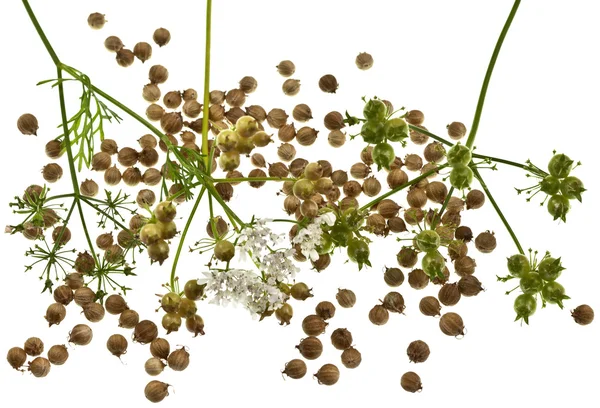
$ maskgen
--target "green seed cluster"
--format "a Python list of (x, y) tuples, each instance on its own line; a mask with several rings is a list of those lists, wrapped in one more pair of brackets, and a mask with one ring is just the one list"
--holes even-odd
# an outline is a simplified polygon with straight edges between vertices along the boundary
[(547, 208), (554, 220), (560, 219), (566, 223), (566, 216), (570, 209), (570, 200), (575, 200), (582, 201), (582, 193), (587, 190), (583, 187), (583, 183), (579, 178), (569, 175), (573, 167), (574, 161), (564, 154), (555, 154), (549, 162), (548, 167), (549, 175), (542, 179), (539, 185), (540, 191), (548, 195)]

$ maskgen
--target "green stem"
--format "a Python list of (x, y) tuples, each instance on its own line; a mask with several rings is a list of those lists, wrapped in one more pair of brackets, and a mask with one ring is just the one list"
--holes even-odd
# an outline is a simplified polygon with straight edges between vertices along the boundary
[(210, 195), (219, 203), (230, 219), (233, 225), (234, 229), (238, 230), (236, 223), (241, 227), (247, 226), (246, 225), (225, 202), (219, 194), (215, 188), (211, 181), (206, 180), (206, 184), (205, 185)]
[(413, 125), (409, 125), (409, 128), (432, 138), (433, 139), (438, 141), (449, 146), (453, 146), (454, 144), (446, 139), (445, 139), (430, 132), (418, 126)]
[(102, 214), (110, 220), (114, 222), (116, 225), (124, 230), (129, 230), (129, 228), (124, 225), (116, 219), (106, 212), (101, 209), (96, 205), (89, 201), (89, 198), (85, 197), (81, 197), (81, 199), (79, 199), (98, 212)]
[(38, 21), (29, 4), (29, 0), (23, 0), (23, 4), (35, 28), (45, 47), (53, 61), (57, 68), (61, 63), (58, 57), (45, 34)]
[(238, 178), (213, 178), (212, 181), (215, 182), (225, 182), (229, 183), (234, 182), (259, 181), (296, 181), (292, 178), (272, 177), (240, 177)]
[(180, 257), (185, 240), (195, 214), (199, 206), (201, 200), (206, 190), (206, 187), (203, 187), (197, 197), (195, 203), (189, 216), (188, 217), (186, 224), (182, 232), (181, 238), (174, 259), (171, 272), (170, 281), (171, 290), (175, 292), (175, 275), (177, 267), (178, 262)]
[(498, 39), (488, 66), (481, 90), (474, 117), (468, 138), (466, 144), (467, 147), (472, 148), (476, 137), (486, 95), (491, 78), (499, 52), (521, 2), (521, 0), (515, 0), (514, 4), (504, 26)]
[(58, 199), (67, 198), (74, 198), (74, 194), (73, 193), (69, 193), (67, 194), (63, 194), (50, 197), (45, 199), (45, 202), (53, 201)]
[(472, 156), (473, 158), (477, 158), (486, 160), (490, 160), (495, 162), (500, 163), (527, 170), (529, 169), (529, 165), (515, 162), (508, 160), (480, 154), (473, 153)]
[(524, 255), (525, 253), (514, 232), (507, 220), (503, 214), (488, 188), (486, 184), (482, 178), (477, 168), (473, 169), (475, 176), (480, 183), (486, 195), (506, 228), (518, 249), (520, 253)]
[(204, 84), (204, 100), (203, 109), (202, 132), (202, 151), (204, 158), (205, 168), (207, 169), (207, 173), (210, 174), (210, 165), (213, 164), (209, 161), (208, 152), (208, 135), (209, 115), (210, 91), (209, 87), (210, 71), (210, 60), (211, 38), (211, 28), (212, 6), (212, 0), (207, 0), (206, 17), (206, 27), (205, 50), (205, 61)]
[(450, 200), (455, 189), (454, 187), (451, 187), (448, 193), (440, 210), (434, 218), (431, 227), (432, 230), (436, 230), (435, 229), (440, 221), (441, 223), (441, 218)]
[(374, 205), (378, 203), (384, 199), (404, 189), (413, 185), (435, 173), (438, 171), (448, 167), (448, 164), (443, 164), (437, 168), (429, 171), (413, 179), (406, 183), (395, 188), (371, 201), (360, 208), (360, 211), (368, 210)]

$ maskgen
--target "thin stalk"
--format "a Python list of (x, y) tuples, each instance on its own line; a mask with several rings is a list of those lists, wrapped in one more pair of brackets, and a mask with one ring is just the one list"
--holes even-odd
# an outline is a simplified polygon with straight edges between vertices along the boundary
[(402, 185), (395, 188), (371, 201), (360, 208), (360, 212), (369, 209), (374, 205), (378, 203), (384, 199), (406, 188), (411, 186), (428, 177), (438, 171), (448, 167), (448, 164), (443, 164), (437, 168), (429, 171), (417, 177)]
[(195, 203), (189, 216), (185, 226), (182, 232), (181, 238), (175, 255), (172, 267), (170, 279), (170, 286), (172, 291), (175, 291), (175, 275), (177, 267), (178, 262), (180, 257), (185, 240), (195, 214), (199, 206), (201, 200), (207, 188), (203, 186), (201, 190), (196, 199)]
[(210, 163), (208, 155), (208, 137), (209, 115), (209, 106), (210, 100), (209, 95), (210, 91), (209, 87), (210, 71), (210, 60), (211, 38), (211, 28), (212, 6), (212, 0), (207, 0), (206, 17), (206, 28), (205, 51), (205, 61), (204, 84), (204, 100), (203, 109), (202, 132), (202, 152), (204, 156), (204, 161), (208, 174), (210, 174)]
[(440, 221), (441, 223), (441, 218), (450, 200), (455, 189), (454, 187), (451, 187), (448, 193), (440, 210), (434, 218), (431, 227), (432, 230), (436, 230), (435, 229)]
[(106, 212), (101, 209), (96, 205), (89, 201), (89, 198), (85, 197), (82, 197), (79, 199), (98, 212), (102, 214), (110, 220), (114, 222), (117, 226), (125, 230), (129, 230), (129, 228), (124, 225), (116, 219)]
[(467, 147), (472, 148), (474, 144), (484, 104), (487, 91), (495, 65), (497, 59), (503, 43), (521, 2), (521, 0), (515, 0), (514, 4), (502, 30), (498, 39), (488, 66), (481, 90), (474, 117), (468, 138), (466, 144)]
[(504, 164), (520, 168), (526, 170), (529, 168), (529, 165), (515, 162), (508, 160), (480, 154), (473, 153), (471, 157), (475, 158), (494, 161), (495, 162)]
[(212, 197), (209, 193), (209, 207), (210, 225), (213, 235), (216, 239), (220, 239), (217, 237), (219, 237), (214, 220), (214, 213)]
[(34, 13), (29, 4), (29, 0), (23, 0), (23, 4), (38, 34), (55, 65), (58, 67), (61, 63), (58, 57), (45, 34), (38, 21)]
[(246, 225), (225, 202), (219, 194), (215, 188), (211, 181), (206, 180), (205, 185), (210, 195), (214, 197), (215, 200), (219, 203), (230, 219), (235, 229), (238, 230), (236, 223), (243, 227)]
[(449, 146), (453, 146), (454, 144), (446, 139), (445, 139), (430, 132), (418, 126), (413, 125), (409, 125), (409, 128), (418, 132), (426, 135), (432, 138), (433, 139), (438, 141)]
[(520, 253), (524, 255), (525, 253), (514, 232), (498, 205), (493, 197), (486, 184), (482, 178), (477, 168), (474, 168), (473, 170), (475, 177), (480, 183), (487, 197), (491, 203), (509, 233)]
[(296, 181), (292, 178), (272, 177), (240, 177), (238, 178), (213, 178), (212, 181), (215, 182), (225, 182), (229, 183), (234, 182), (259, 181)]

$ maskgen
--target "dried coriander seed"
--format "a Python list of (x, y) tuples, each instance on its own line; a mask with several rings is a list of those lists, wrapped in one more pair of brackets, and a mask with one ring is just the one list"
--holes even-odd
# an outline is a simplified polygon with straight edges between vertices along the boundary
[(168, 390), (169, 384), (164, 383), (159, 381), (154, 380), (149, 382), (146, 386), (144, 390), (145, 397), (151, 402), (156, 403), (160, 402), (169, 395)]
[(319, 384), (327, 385), (329, 386), (333, 385), (338, 382), (340, 374), (339, 370), (336, 365), (330, 364), (324, 364), (318, 371), (314, 376), (318, 381)]
[(285, 76), (283, 77), (288, 77), (294, 74), (295, 72), (295, 66), (293, 62), (288, 60), (282, 60), (276, 67), (280, 75)]
[(89, 303), (83, 306), (83, 312), (87, 320), (94, 323), (101, 321), (104, 317), (105, 313), (105, 309), (101, 304), (97, 303)]
[(413, 269), (408, 275), (408, 282), (410, 286), (414, 289), (421, 290), (425, 288), (428, 284), (430, 280), (427, 274), (423, 270), (418, 268), (419, 269)]
[(474, 209), (479, 209), (484, 205), (485, 201), (485, 195), (482, 191), (475, 189), (471, 189), (467, 195), (466, 200), (466, 206), (467, 210)]
[(592, 308), (588, 305), (583, 304), (579, 306), (572, 311), (571, 314), (576, 323), (582, 325), (588, 325), (593, 322), (594, 318), (594, 312)]
[(106, 346), (109, 352), (113, 355), (119, 358), (127, 352), (128, 343), (125, 337), (120, 334), (114, 334), (109, 337), (107, 341)]
[(298, 359), (294, 359), (286, 363), (284, 370), (282, 370), (282, 374), (284, 374), (293, 379), (299, 379), (304, 377), (307, 371), (307, 367), (303, 360)]
[(484, 289), (480, 281), (474, 275), (468, 275), (461, 278), (458, 282), (458, 288), (461, 294), (468, 297), (475, 296), (484, 290)]
[(128, 67), (132, 65), (134, 61), (135, 57), (134, 53), (130, 50), (128, 49), (122, 48), (117, 51), (116, 52), (116, 60), (118, 64), (122, 67)]
[(114, 294), (107, 297), (104, 304), (105, 308), (107, 312), (113, 315), (117, 315), (122, 313), (129, 308), (126, 302), (122, 296), (117, 294)]
[(67, 348), (63, 345), (54, 345), (48, 350), (48, 354), (47, 354), (49, 362), (54, 365), (62, 365), (68, 360), (69, 354)]
[(442, 332), (447, 335), (456, 337), (459, 336), (463, 336), (465, 327), (462, 318), (457, 313), (450, 312), (443, 315), (440, 319), (439, 325)]
[(440, 289), (438, 293), (438, 298), (440, 302), (446, 306), (451, 306), (456, 305), (459, 301), (461, 297), (461, 293), (458, 287), (458, 283), (445, 283)]
[(422, 298), (419, 304), (419, 310), (426, 316), (430, 316), (434, 317), (436, 316), (440, 316), (441, 306), (437, 298), (431, 296), (427, 296)]
[(455, 271), (457, 275), (462, 277), (466, 276), (471, 275), (475, 272), (475, 267), (477, 266), (476, 261), (472, 258), (468, 256), (464, 256), (455, 260), (454, 263)]
[(63, 304), (56, 302), (58, 303), (51, 304), (47, 309), (46, 313), (45, 318), (48, 322), (50, 327), (53, 325), (58, 325), (63, 321), (66, 316), (66, 309)]
[(336, 349), (340, 350), (344, 350), (350, 348), (352, 344), (353, 340), (351, 332), (344, 328), (338, 328), (332, 332), (331, 336), (331, 340), (332, 344)]
[(53, 159), (57, 159), (61, 157), (63, 152), (62, 151), (62, 144), (60, 141), (56, 140), (51, 140), (46, 144), (45, 148), (45, 152), (48, 157)]
[(63, 174), (63, 170), (61, 166), (55, 163), (51, 163), (43, 167), (42, 171), (42, 175), (45, 181), (52, 183), (57, 182), (61, 178)]
[(287, 121), (288, 116), (283, 109), (275, 108), (268, 113), (266, 120), (269, 126), (273, 128), (279, 129), (285, 125)]
[(153, 65), (149, 70), (149, 74), (148, 78), (149, 78), (151, 84), (161, 84), (167, 81), (169, 74), (167, 68), (161, 65)]
[(382, 302), (382, 306), (387, 310), (394, 313), (402, 313), (405, 309), (405, 304), (403, 296), (400, 293), (392, 291), (392, 292), (387, 293)]
[(30, 371), (34, 376), (39, 378), (47, 376), (50, 371), (51, 366), (49, 361), (45, 358), (41, 357), (37, 357), (29, 363), (28, 371)]
[(171, 34), (170, 34), (169, 30), (168, 30), (164, 28), (157, 28), (153, 34), (153, 39), (155, 43), (161, 47), (168, 44), (171, 38)]
[(17, 127), (20, 132), (24, 135), (32, 135), (37, 136), (37, 131), (39, 127), (37, 119), (34, 115), (27, 113), (20, 116), (17, 121)]
[(318, 83), (319, 87), (323, 92), (328, 93), (335, 93), (339, 86), (337, 80), (334, 75), (329, 74), (325, 74), (327, 75), (322, 76), (319, 81)]
[(27, 359), (27, 354), (22, 348), (18, 347), (13, 347), (8, 351), (7, 356), (7, 361), (14, 369), (19, 370), (25, 363)]
[(487, 231), (481, 233), (476, 237), (475, 242), (475, 246), (480, 252), (485, 253), (491, 253), (495, 249), (497, 244), (495, 236), (493, 232)]
[(27, 355), (35, 357), (35, 356), (39, 356), (44, 350), (44, 344), (41, 339), (40, 339), (36, 337), (30, 337), (25, 341), (23, 349), (25, 351)]
[(420, 363), (425, 362), (428, 358), (430, 354), (430, 350), (428, 345), (423, 341), (417, 340), (410, 343), (407, 349), (407, 354), (409, 358), (410, 362), (416, 363)]
[(322, 301), (316, 306), (315, 311), (315, 313), (324, 320), (327, 320), (333, 318), (335, 314), (336, 309), (332, 302), (326, 301)]
[(300, 90), (300, 80), (292, 79), (288, 79), (283, 83), (282, 88), (282, 90), (285, 95), (290, 96), (294, 96), (298, 94)]
[(139, 315), (136, 311), (132, 310), (125, 310), (120, 314), (119, 319), (119, 327), (125, 328), (128, 329), (133, 329), (139, 322)]
[(176, 109), (181, 105), (182, 101), (182, 95), (180, 91), (170, 91), (165, 94), (163, 98), (163, 102), (166, 108), (171, 109)]
[(302, 324), (302, 328), (305, 333), (310, 336), (317, 336), (323, 333), (328, 325), (328, 323), (323, 320), (320, 316), (316, 315), (309, 315), (303, 319)]
[(341, 356), (342, 364), (347, 368), (352, 369), (358, 367), (362, 361), (362, 357), (360, 352), (356, 349), (352, 347), (348, 347), (350, 348), (344, 350)]
[(155, 357), (151, 357), (145, 362), (144, 367), (145, 370), (148, 375), (152, 376), (156, 376), (162, 373), (163, 372), (166, 365), (161, 359)]
[(453, 122), (446, 126), (448, 127), (447, 128), (448, 134), (452, 140), (458, 140), (462, 138), (466, 135), (466, 127), (463, 123), (459, 122)]
[(124, 46), (122, 42), (118, 37), (114, 36), (110, 36), (108, 37), (107, 37), (104, 43), (106, 49), (112, 52), (117, 52), (121, 50)]
[(143, 99), (147, 101), (152, 103), (156, 102), (160, 99), (161, 95), (161, 92), (159, 88), (156, 84), (148, 84), (143, 87), (142, 94)]
[(318, 358), (322, 354), (323, 350), (323, 345), (321, 341), (317, 337), (313, 336), (309, 336), (309, 337), (302, 339), (298, 345), (294, 347), (299, 350), (300, 354), (305, 358), (309, 360), (314, 360)]
[(338, 289), (338, 293), (336, 295), (336, 299), (342, 308), (350, 308), (354, 306), (356, 302), (356, 296), (353, 291), (352, 291), (348, 289)]
[(369, 53), (365, 52), (360, 52), (357, 56), (355, 60), (355, 63), (357, 67), (361, 70), (366, 70), (370, 69), (373, 65), (373, 58)]
[(142, 344), (147, 344), (151, 342), (158, 337), (158, 329), (156, 325), (151, 321), (147, 320), (143, 320), (135, 325), (133, 336), (133, 340)]
[(97, 30), (102, 29), (106, 22), (105, 15), (97, 12), (96, 12), (89, 14), (87, 21), (90, 28)]
[(384, 325), (388, 322), (389, 318), (389, 312), (384, 306), (380, 305), (376, 305), (370, 310), (369, 315), (369, 319), (373, 324), (378, 325)]
[(410, 110), (406, 115), (405, 120), (409, 123), (416, 126), (420, 126), (424, 121), (424, 113), (419, 110)]
[(74, 344), (83, 346), (84, 345), (88, 345), (91, 341), (93, 337), (93, 333), (91, 328), (84, 324), (78, 324), (73, 328), (69, 334), (69, 342)]
[(416, 373), (412, 372), (407, 372), (401, 376), (401, 386), (405, 391), (413, 393), (422, 391), (422, 387), (423, 389), (420, 377)]
[(169, 355), (167, 359), (168, 365), (172, 370), (177, 371), (182, 371), (186, 369), (189, 365), (190, 359), (190, 355), (184, 347), (181, 348), (174, 351)]
[(313, 118), (312, 113), (312, 112), (309, 106), (305, 104), (299, 104), (294, 107), (294, 108), (292, 112), (292, 115), (294, 119), (300, 122), (306, 122)]
[(152, 55), (152, 49), (151, 45), (146, 42), (138, 42), (134, 47), (133, 52), (136, 57), (143, 63), (149, 59)]

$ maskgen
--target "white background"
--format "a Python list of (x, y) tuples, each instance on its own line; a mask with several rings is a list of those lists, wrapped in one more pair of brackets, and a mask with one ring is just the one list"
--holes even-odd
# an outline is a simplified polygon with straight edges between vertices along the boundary
[[(597, 122), (600, 65), (596, 51), (600, 30), (596, 20), (598, 5), (591, 1), (524, 1), (506, 40), (490, 86), (476, 144), (480, 152), (522, 161), (528, 158), (543, 168), (554, 148), (585, 164), (575, 172), (587, 185), (583, 205), (574, 204), (566, 225), (553, 222), (544, 209), (517, 196), (513, 187), (529, 185), (522, 172), (512, 168), (482, 172), (524, 245), (562, 257), (566, 269), (560, 279), (572, 298), (562, 311), (553, 305), (536, 313), (528, 327), (513, 322), (512, 297), (503, 295), (512, 285), (496, 283), (495, 274), (505, 274), (505, 258), (516, 251), (490, 205), (462, 217), (475, 232), (494, 229), (500, 245), (492, 255), (477, 254), (477, 275), (488, 290), (451, 308), (463, 316), (469, 333), (461, 342), (440, 333), (436, 320), (420, 315), (417, 303), (422, 296), (437, 294), (437, 286), (417, 292), (405, 283), (399, 289), (407, 301), (406, 316), (393, 315), (386, 326), (376, 327), (368, 323), (367, 312), (388, 290), (381, 276), (383, 265), (393, 266), (399, 245), (391, 238), (373, 248), (373, 268), (359, 272), (340, 255), (321, 275), (304, 266), (300, 279), (314, 287), (315, 297), (303, 303), (293, 302), (296, 315), (291, 326), (280, 328), (274, 320), (254, 322), (243, 309), (199, 305), (208, 335), (194, 340), (185, 330), (167, 337), (172, 344), (187, 344), (193, 357), (190, 367), (181, 374), (166, 370), (159, 379), (175, 386), (164, 406), (200, 405), (249, 406), (276, 404), (289, 407), (322, 406), (365, 406), (388, 404), (424, 407), (436, 404), (469, 407), (509, 405), (598, 407), (597, 368), (600, 361), (600, 321), (584, 328), (573, 323), (568, 310), (584, 302), (600, 311), (597, 248), (599, 186), (596, 165), (598, 144)], [(450, 1), (214, 1), (212, 89), (232, 89), (243, 75), (255, 75), (260, 87), (247, 102), (291, 110), (296, 103), (309, 103), (316, 119), (308, 124), (322, 130), (315, 147), (301, 151), (310, 160), (328, 158), (336, 168), (347, 168), (358, 159), (359, 142), (351, 143), (349, 149), (335, 150), (327, 145), (321, 118), (330, 110), (360, 112), (362, 95), (377, 95), (401, 106), (425, 111), (427, 128), (444, 136), (446, 124), (458, 119), (469, 126), (489, 57), (513, 2)], [(61, 59), (89, 75), (95, 84), (142, 113), (146, 106), (140, 95), (150, 65), (160, 63), (168, 67), (171, 76), (162, 91), (192, 87), (202, 91), (204, 3), (179, 0), (168, 2), (78, 1), (64, 0), (31, 3)], [(48, 86), (36, 87), (35, 82), (55, 76), (55, 70), (19, 1), (2, 5), (3, 75), (0, 170), (3, 183), (0, 202), (7, 203), (30, 183), (42, 183), (40, 168), (49, 161), (42, 152), (46, 142), (59, 134), (58, 94)], [(148, 405), (142, 391), (149, 378), (143, 369), (148, 347), (132, 344), (122, 363), (104, 348), (110, 333), (130, 334), (118, 328), (116, 317), (107, 315), (103, 322), (94, 324), (94, 341), (87, 347), (71, 347), (69, 361), (42, 380), (13, 371), (6, 363), (0, 363), (0, 404), (57, 406), (78, 401), (90, 408), (119, 404)], [(299, 322), (321, 300), (333, 300), (337, 287), (349, 287), (359, 295), (355, 309), (338, 311), (327, 332), (347, 326), (363, 356), (363, 364), (354, 371), (342, 369), (340, 382), (332, 387), (319, 386), (308, 374), (304, 379), (283, 381), (279, 372), (287, 361), (298, 356), (294, 347), (303, 336)], [(3, 271), (1, 353), (35, 335), (49, 346), (64, 343), (70, 327), (85, 320), (73, 303), (63, 324), (48, 329), (43, 316), (51, 298), (40, 292), (39, 270), (23, 274), (24, 252), (30, 244), (21, 237), (1, 235)], [(123, 70), (103, 47), (104, 37), (117, 34), (131, 49), (137, 41), (151, 41), (152, 31), (160, 25), (171, 29), (172, 41), (146, 62)], [(159, 321), (155, 293), (162, 293), (170, 268), (169, 261), (161, 268), (140, 263), (128, 302), (143, 317)], [(283, 215), (275, 185), (257, 191), (238, 187), (232, 204), (241, 217)], [(298, 67), (294, 77), (302, 80), (302, 92), (293, 98), (283, 96), (274, 66), (282, 59), (292, 59)], [(128, 118), (122, 125), (107, 128), (121, 146), (132, 145), (146, 131)], [(427, 341), (433, 351), (427, 363), (410, 365), (404, 350), (416, 338)], [(33, 112), (41, 122), (38, 138), (19, 135), (15, 120), (24, 112)], [(203, 258), (185, 253), (178, 273), (183, 281), (200, 276)], [(399, 387), (400, 376), (411, 369), (421, 374), (424, 392), (412, 396)], [(341, 363), (326, 334), (322, 339), (327, 348), (322, 357), (308, 364), (310, 375), (326, 362)], [(341, 85), (336, 96), (318, 91), (318, 78), (325, 73), (335, 73)], [(109, 21), (100, 32), (87, 28), (86, 16), (95, 10), (106, 14)], [(361, 73), (354, 65), (355, 55), (368, 50), (376, 60), (372, 70)], [(207, 216), (203, 211), (189, 239), (201, 238)], [(3, 224), (19, 222), (6, 205), (0, 215)], [(77, 84), (68, 87), (71, 114), (79, 94)], [(83, 237), (74, 223), (72, 244), (83, 250)], [(68, 193), (70, 186), (67, 174), (52, 190)], [(274, 147), (264, 155), (275, 162)]]

